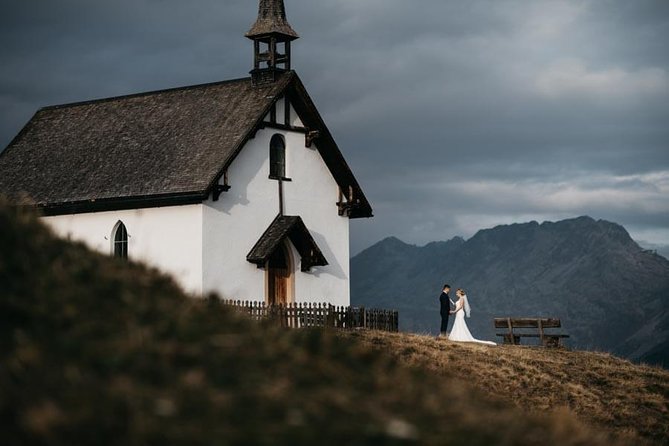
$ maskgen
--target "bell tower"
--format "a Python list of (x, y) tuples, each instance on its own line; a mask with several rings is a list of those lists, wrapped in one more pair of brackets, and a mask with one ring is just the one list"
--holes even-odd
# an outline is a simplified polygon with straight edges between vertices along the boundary
[(260, 0), (258, 17), (256, 22), (244, 36), (254, 41), (254, 67), (251, 73), (254, 85), (261, 85), (275, 82), (280, 74), (291, 69), (291, 42), (299, 38), (298, 34), (294, 31), (288, 22), (286, 16), (284, 0)]

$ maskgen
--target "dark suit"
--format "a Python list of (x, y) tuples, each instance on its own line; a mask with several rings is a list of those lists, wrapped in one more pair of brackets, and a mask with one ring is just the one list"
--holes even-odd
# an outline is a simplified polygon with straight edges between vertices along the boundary
[(446, 293), (442, 292), (439, 298), (440, 305), (441, 325), (440, 331), (443, 335), (447, 333), (448, 320), (450, 315), (450, 296)]

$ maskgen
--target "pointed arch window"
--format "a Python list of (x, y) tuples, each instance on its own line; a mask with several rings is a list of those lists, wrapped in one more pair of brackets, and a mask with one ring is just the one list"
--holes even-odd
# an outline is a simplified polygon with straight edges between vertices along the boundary
[(273, 179), (286, 179), (286, 147), (284, 138), (281, 134), (276, 134), (271, 138), (270, 145), (270, 173), (269, 177)]
[(112, 250), (114, 258), (127, 259), (128, 257), (128, 234), (126, 226), (120, 221), (116, 224), (112, 236)]

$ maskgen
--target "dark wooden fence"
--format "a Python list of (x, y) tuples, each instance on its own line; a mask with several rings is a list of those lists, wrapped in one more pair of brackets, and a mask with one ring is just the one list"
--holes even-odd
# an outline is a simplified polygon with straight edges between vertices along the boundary
[(285, 327), (292, 328), (315, 327), (329, 327), (343, 329), (356, 329), (360, 328), (392, 332), (398, 332), (398, 312), (389, 310), (369, 309), (362, 307), (353, 307), (335, 306), (325, 303), (293, 303), (285, 305), (268, 305), (263, 302), (224, 300), (223, 304), (237, 308), (241, 312), (256, 320), (270, 319)]

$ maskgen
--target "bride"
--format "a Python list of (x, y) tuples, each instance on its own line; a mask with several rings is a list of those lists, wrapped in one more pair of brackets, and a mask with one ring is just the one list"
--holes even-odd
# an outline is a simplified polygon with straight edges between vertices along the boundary
[(455, 321), (448, 339), (452, 341), (465, 342), (472, 342), (490, 345), (496, 345), (494, 342), (478, 340), (473, 337), (470, 332), (465, 321), (465, 315), (470, 318), (470, 311), (471, 311), (467, 297), (463, 289), (458, 289), (455, 294), (459, 298), (455, 304)]

